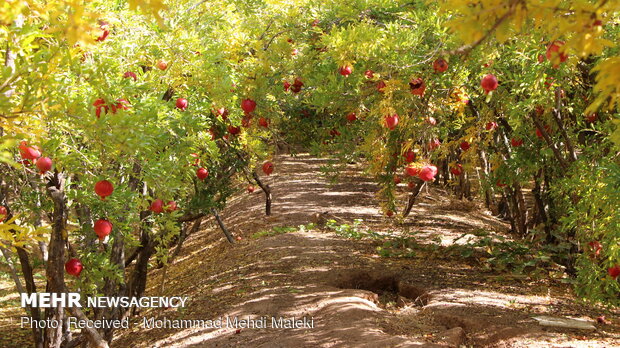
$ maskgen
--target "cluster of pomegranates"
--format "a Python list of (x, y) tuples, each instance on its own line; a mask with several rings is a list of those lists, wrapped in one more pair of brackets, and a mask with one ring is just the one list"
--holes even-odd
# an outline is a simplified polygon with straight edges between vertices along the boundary
[(21, 163), (28, 166), (32, 163), (40, 170), (40, 174), (44, 174), (52, 168), (53, 164), (52, 160), (48, 157), (42, 156), (40, 149), (36, 146), (28, 146), (28, 143), (25, 141), (21, 141), (19, 147), (19, 152), (22, 159)]

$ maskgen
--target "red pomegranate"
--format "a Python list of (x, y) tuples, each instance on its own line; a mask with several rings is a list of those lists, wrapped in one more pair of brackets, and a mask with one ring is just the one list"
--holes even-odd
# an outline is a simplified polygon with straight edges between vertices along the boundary
[(264, 163), (262, 167), (262, 171), (267, 175), (269, 175), (273, 172), (274, 168), (274, 166), (272, 162), (267, 161), (267, 162)]
[(347, 77), (348, 76), (352, 73), (353, 69), (351, 66), (347, 65), (339, 68), (339, 73), (343, 76)]
[(418, 174), (418, 176), (421, 180), (426, 181), (432, 181), (437, 173), (437, 170), (436, 166), (431, 165), (427, 165), (422, 168)]
[(372, 79), (374, 76), (374, 71), (373, 71), (369, 69), (367, 70), (366, 70), (364, 74), (367, 79)]
[(67, 273), (76, 277), (80, 277), (79, 276), (83, 269), (83, 266), (79, 259), (75, 258), (72, 258), (65, 263), (65, 269)]
[(413, 150), (409, 150), (403, 154), (403, 156), (405, 159), (407, 163), (409, 163), (413, 162), (416, 158), (416, 154)]
[(8, 211), (6, 207), (4, 206), (0, 206), (0, 222), (2, 222), (6, 220), (8, 213)]
[(410, 177), (416, 176), (419, 174), (420, 170), (417, 166), (409, 165), (405, 167), (405, 169), (404, 174), (407, 176), (412, 176)]
[(95, 222), (94, 226), (94, 230), (100, 240), (102, 240), (111, 233), (113, 226), (108, 220), (102, 219), (100, 219)]
[(352, 122), (354, 122), (357, 118), (356, 114), (353, 112), (352, 112), (346, 115), (346, 117), (347, 121)]
[(620, 275), (620, 265), (615, 265), (615, 266), (608, 268), (608, 273), (615, 281)]
[(175, 201), (168, 201), (165, 207), (166, 212), (172, 212), (177, 210), (178, 208), (178, 207)]
[(519, 147), (523, 145), (524, 141), (522, 139), (518, 138), (512, 138), (511, 141), (511, 145), (514, 147)]
[(125, 99), (117, 99), (117, 102), (111, 106), (112, 113), (114, 114), (118, 111), (116, 110), (126, 110), (130, 109), (130, 102)]
[(498, 124), (495, 122), (488, 122), (485, 127), (486, 129), (486, 130), (490, 131), (494, 130), (498, 128)]
[[(228, 132), (232, 135), (238, 135), (241, 131), (241, 129), (242, 128), (230, 125), (227, 128)], [(245, 123), (249, 126), (248, 122)]]
[(414, 189), (416, 185), (416, 183), (412, 181), (408, 182), (408, 188), (410, 189)]
[(460, 143), (460, 147), (462, 151), (466, 151), (471, 147), (469, 143), (470, 142), (465, 141), (464, 141)]
[(37, 159), (36, 164), (37, 168), (39, 169), (41, 174), (44, 174), (52, 168), (52, 160), (48, 157), (39, 157), (41, 158)]
[(448, 69), (448, 63), (442, 58), (437, 58), (433, 63), (433, 67), (434, 71), (439, 73), (444, 72)]
[(463, 173), (463, 169), (461, 164), (456, 164), (456, 166), (451, 167), (450, 171), (453, 175), (458, 176), (459, 176)]
[(176, 107), (181, 110), (184, 111), (185, 111), (188, 106), (188, 100), (184, 98), (178, 98), (176, 101)]
[(594, 254), (594, 256), (598, 257), (599, 256), (602, 249), (602, 244), (598, 241), (592, 241), (588, 243), (588, 245), (590, 249)]
[(19, 151), (22, 158), (26, 160), (34, 160), (40, 157), (41, 155), (40, 151), (35, 147), (31, 147), (27, 146), (27, 142), (23, 141), (22, 141), (19, 146)]
[(266, 118), (262, 117), (260, 117), (258, 123), (259, 126), (264, 128), (268, 128), (269, 124), (269, 122)]
[(205, 168), (198, 168), (196, 172), (197, 177), (201, 180), (203, 180), (208, 177), (209, 174), (207, 169)]
[(396, 114), (394, 114), (390, 116), (385, 116), (384, 121), (385, 124), (388, 129), (393, 130), (395, 129), (399, 122), (399, 116)]
[(385, 214), (387, 217), (392, 217), (394, 213), (392, 210), (387, 210)]
[(114, 189), (113, 184), (106, 180), (101, 180), (96, 183), (94, 189), (96, 194), (103, 200), (112, 194)]
[(249, 193), (253, 193), (255, 191), (255, 187), (251, 185), (250, 184), (247, 188), (247, 192)]
[(124, 73), (123, 77), (126, 78), (133, 78), (135, 82), (137, 80), (137, 76), (134, 72), (128, 71)]
[(151, 204), (149, 210), (156, 214), (160, 214), (163, 212), (164, 202), (160, 199), (155, 199)]
[(283, 88), (285, 92), (288, 92), (290, 87), (291, 87), (291, 84), (287, 81), (283, 81)]
[(437, 148), (441, 145), (441, 141), (438, 139), (434, 139), (428, 143), (428, 146), (429, 150), (433, 150)]
[(256, 109), (256, 105), (257, 105), (255, 101), (251, 99), (247, 98), (242, 100), (241, 105), (242, 110), (247, 114), (248, 114), (252, 112)]
[(412, 79), (410, 83), (409, 84), (411, 92), (414, 95), (423, 96), (425, 91), (426, 87), (424, 80), (421, 78), (415, 78), (417, 79)]
[(481, 82), (481, 86), (485, 91), (487, 94), (492, 91), (498, 88), (498, 81), (496, 77), (492, 74), (488, 74), (482, 78)]
[(159, 60), (156, 64), (157, 68), (158, 68), (163, 71), (164, 70), (166, 70), (168, 66), (167, 62), (166, 62), (163, 60)]
[(294, 82), (292, 86), (291, 91), (294, 93), (299, 93), (304, 84), (303, 83), (299, 78), (295, 78)]
[(386, 83), (382, 80), (377, 83), (376, 88), (379, 92), (383, 92), (383, 90), (386, 86)]

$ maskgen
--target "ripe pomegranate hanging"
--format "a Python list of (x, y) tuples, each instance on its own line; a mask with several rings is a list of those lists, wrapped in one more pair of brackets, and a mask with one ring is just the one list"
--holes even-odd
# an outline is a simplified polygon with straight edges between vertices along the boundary
[(512, 138), (511, 141), (511, 145), (514, 147), (519, 147), (523, 145), (524, 141), (522, 139), (518, 138)]
[(412, 79), (409, 83), (410, 89), (412, 94), (414, 95), (423, 96), (425, 91), (426, 87), (424, 80), (421, 78), (415, 78), (417, 79)]
[(303, 83), (299, 78), (295, 78), (294, 82), (292, 86), (291, 91), (294, 93), (299, 93), (304, 84)]
[(188, 106), (188, 100), (184, 98), (178, 98), (176, 101), (176, 107), (181, 110), (184, 111), (185, 111)]
[(428, 143), (428, 146), (429, 150), (433, 150), (439, 147), (440, 147), (441, 143), (442, 142), (438, 139), (434, 139)]
[(163, 61), (164, 60), (159, 60), (156, 64), (157, 68), (158, 68), (163, 71), (164, 70), (166, 70), (168, 66), (167, 62)]
[(615, 281), (620, 275), (620, 265), (615, 265), (615, 266), (608, 268), (608, 273)]
[(421, 170), (417, 167), (412, 165), (409, 165), (405, 167), (404, 175), (413, 177), (418, 175), (420, 171)]
[(387, 210), (385, 214), (387, 217), (392, 217), (394, 213), (392, 210)]
[(94, 230), (100, 240), (102, 240), (111, 233), (113, 226), (108, 220), (102, 219), (100, 219), (95, 222), (94, 226)]
[(267, 175), (269, 175), (273, 172), (274, 168), (274, 166), (272, 162), (267, 161), (267, 162), (264, 163), (262, 167), (262, 171)]
[(22, 141), (19, 146), (19, 151), (22, 158), (26, 160), (34, 160), (40, 157), (41, 155), (40, 151), (36, 148), (27, 146), (27, 142), (23, 141)]
[[(241, 129), (242, 128), (230, 125), (227, 128), (228, 132), (232, 135), (238, 135), (241, 131)], [(249, 122), (247, 120), (246, 122), (243, 122), (245, 127), (249, 126)]]
[(268, 128), (269, 126), (269, 122), (266, 118), (262, 117), (260, 117), (258, 123), (259, 126), (264, 128)]
[(257, 105), (255, 101), (251, 99), (247, 98), (242, 100), (241, 105), (242, 110), (247, 114), (248, 114), (252, 112), (256, 109), (256, 105)]
[(465, 141), (464, 141), (460, 143), (460, 146), (461, 150), (466, 151), (470, 148), (470, 146), (469, 142)]
[(600, 256), (600, 252), (602, 251), (602, 244), (598, 241), (592, 241), (588, 243), (588, 245), (590, 250), (593, 254), (592, 256), (596, 257)]
[(437, 174), (437, 167), (432, 165), (427, 165), (422, 168), (418, 174), (418, 176), (421, 180), (425, 181), (429, 181), (434, 180), (435, 175)]
[(104, 99), (100, 98), (98, 100), (97, 98), (93, 104), (93, 105), (96, 109), (96, 117), (99, 118), (101, 118), (100, 117), (102, 110), (106, 113), (108, 112), (108, 106), (104, 105), (106, 104)]
[(490, 131), (494, 130), (498, 128), (498, 124), (495, 122), (488, 122), (485, 127), (486, 129), (486, 130)]
[(160, 199), (155, 199), (151, 204), (149, 210), (156, 214), (160, 214), (163, 212), (164, 202)]
[(345, 66), (341, 66), (339, 69), (339, 73), (343, 76), (347, 77), (348, 76), (352, 73), (353, 69), (351, 66), (347, 65)]
[(134, 82), (135, 81), (137, 80), (137, 76), (134, 72), (128, 71), (124, 73), (123, 77), (126, 78), (133, 78)]
[(357, 117), (355, 113), (353, 112), (352, 112), (348, 114), (347, 113), (346, 118), (348, 122), (352, 122), (356, 121)]
[(437, 58), (433, 63), (433, 67), (434, 71), (440, 73), (445, 72), (448, 68), (448, 63), (442, 58)]
[(177, 210), (178, 208), (178, 207), (175, 201), (168, 201), (165, 207), (166, 212), (173, 212)]
[(249, 193), (253, 193), (255, 191), (255, 187), (251, 185), (250, 184), (247, 188), (247, 192)]
[(65, 269), (67, 273), (76, 277), (79, 277), (83, 269), (83, 266), (79, 259), (75, 258), (72, 258), (65, 263)]
[(96, 183), (94, 189), (96, 194), (103, 200), (112, 194), (114, 189), (113, 184), (106, 180), (101, 180)]
[(454, 175), (456, 176), (460, 176), (463, 172), (462, 165), (460, 164), (456, 164), (456, 165), (450, 168), (450, 172)]
[(401, 179), (398, 175), (394, 175), (393, 177), (393, 181), (395, 185), (397, 185), (401, 183)]
[(207, 178), (209, 174), (207, 169), (205, 168), (199, 168), (198, 170), (197, 168), (196, 174), (199, 180), (203, 180)]
[(287, 81), (283, 81), (283, 88), (285, 92), (288, 92), (290, 87), (291, 87), (291, 84)]
[(395, 129), (399, 122), (399, 116), (396, 114), (394, 114), (390, 116), (385, 116), (384, 121), (385, 124), (388, 129), (393, 130)]
[(4, 206), (0, 206), (0, 222), (4, 222), (6, 220), (8, 213), (8, 211), (6, 207)]
[(37, 159), (36, 164), (37, 168), (39, 169), (41, 174), (44, 174), (52, 168), (52, 160), (48, 157), (39, 157), (41, 158)]
[(382, 80), (377, 83), (376, 88), (379, 92), (383, 93), (383, 89), (386, 87), (386, 83)]
[(405, 159), (407, 163), (409, 163), (413, 162), (416, 158), (416, 154), (413, 150), (409, 150), (403, 154), (403, 156)]
[(492, 74), (488, 74), (482, 78), (481, 82), (481, 86), (485, 91), (486, 94), (497, 89), (498, 85), (498, 81), (496, 77)]
[(373, 71), (369, 69), (367, 70), (366, 70), (364, 74), (367, 79), (372, 79), (374, 76), (374, 71)]

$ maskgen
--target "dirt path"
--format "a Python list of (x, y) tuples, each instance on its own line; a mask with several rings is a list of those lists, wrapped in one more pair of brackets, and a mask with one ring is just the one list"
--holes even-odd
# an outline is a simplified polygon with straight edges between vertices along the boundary
[(381, 238), (348, 239), (324, 229), (284, 228), (317, 222), (314, 214), (328, 212), (324, 217), (336, 219), (339, 224), (363, 218), (362, 229), (402, 236), (413, 236), (421, 245), (436, 240), (446, 247), (464, 233), (487, 231), (499, 234), (506, 233), (506, 224), (484, 212), (474, 204), (451, 200), (448, 194), (436, 188), (425, 192), (405, 223), (399, 224), (381, 215), (375, 198), (376, 186), (352, 164), (343, 175), (339, 184), (329, 185), (320, 175), (319, 169), (326, 161), (305, 155), (294, 158), (286, 156), (275, 158), (276, 172), (267, 179), (274, 192), (273, 216), (265, 217), (263, 213), (264, 198), (261, 192), (237, 195), (221, 215), (232, 232), (243, 239), (233, 245), (228, 244), (213, 222), (207, 222), (203, 229), (189, 238), (180, 256), (168, 269), (163, 291), (160, 293), (162, 270), (152, 270), (147, 296), (190, 296), (187, 308), (144, 311), (132, 321), (138, 322), (141, 316), (172, 319), (215, 319), (228, 316), (242, 319), (266, 317), (270, 326), (272, 317), (313, 318), (314, 328), (283, 329), (263, 328), (236, 329), (232, 328), (144, 329), (139, 325), (122, 333), (113, 347), (399, 347), (455, 347), (461, 345), (481, 347), (613, 347), (620, 339), (619, 317), (607, 314), (612, 325), (597, 325), (597, 331), (589, 332), (561, 329), (542, 329), (531, 317), (536, 314), (583, 318), (591, 321), (602, 312), (573, 304), (568, 287), (552, 280), (536, 281), (486, 271), (477, 263), (443, 255), (443, 248), (413, 250), (408, 258), (380, 257), (377, 250), (386, 241)]

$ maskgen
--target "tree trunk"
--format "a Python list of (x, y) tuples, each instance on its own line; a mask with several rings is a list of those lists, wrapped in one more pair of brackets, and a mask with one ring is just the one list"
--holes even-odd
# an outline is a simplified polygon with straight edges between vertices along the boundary
[(403, 217), (407, 217), (410, 213), (415, 203), (415, 201), (424, 186), (425, 186), (426, 182), (419, 179), (418, 178), (415, 187), (413, 188), (408, 200), (408, 203), (404, 212), (403, 213)]
[(254, 172), (253, 171), (252, 175), (254, 179), (261, 188), (265, 194), (266, 198), (265, 209), (265, 214), (268, 216), (272, 215), (271, 214), (271, 204), (272, 200), (271, 189), (269, 185), (265, 184), (261, 181), (259, 176)]
[[(64, 272), (64, 264), (66, 257), (67, 236), (66, 227), (67, 214), (66, 205), (66, 199), (64, 191), (65, 179), (61, 173), (55, 172), (53, 177), (50, 178), (47, 184), (48, 193), (54, 203), (54, 207), (52, 215), (52, 230), (49, 245), (49, 259), (47, 263), (46, 271), (47, 283), (46, 292), (55, 293), (61, 293), (65, 292)], [(58, 325), (58, 328), (46, 328), (44, 332), (44, 347), (49, 348), (60, 348), (66, 338), (65, 335), (66, 325)], [(61, 306), (46, 309), (45, 316), (47, 320), (62, 322), (66, 320), (64, 308)]]

